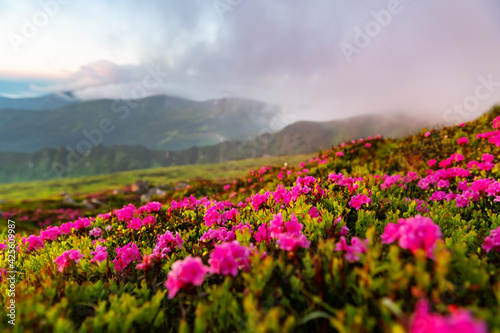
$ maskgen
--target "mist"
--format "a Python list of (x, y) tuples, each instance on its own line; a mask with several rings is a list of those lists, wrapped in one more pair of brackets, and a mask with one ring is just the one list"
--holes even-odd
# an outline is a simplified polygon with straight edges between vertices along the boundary
[[(139, 4), (133, 1), (73, 2), (60, 6), (60, 10), (43, 29), (16, 54), (7, 38), (1, 42), (6, 52), (1, 56), (0, 79), (9, 79), (13, 70), (26, 81), (45, 75), (52, 82), (45, 84), (31, 84), (31, 90), (40, 93), (72, 90), (81, 99), (114, 98), (136, 98), (160, 94), (169, 94), (197, 100), (231, 97), (249, 98), (280, 105), (296, 119), (329, 120), (373, 113), (402, 113), (438, 123), (453, 123), (474, 119), (500, 100), (500, 42), (499, 5), (492, 0), (470, 1), (465, 0), (419, 1), (404, 0), (343, 2), (322, 0), (311, 2), (292, 0), (273, 2), (258, 0), (216, 1), (164, 1)], [(3, 10), (0, 18), (10, 15), (3, 28), (3, 33), (21, 33), (22, 19), (41, 9), (36, 6), (2, 4)], [(162, 84), (143, 90), (143, 80), (152, 70), (162, 73)], [(23, 67), (14, 61), (15, 57), (24, 61), (39, 56), (47, 63)], [(58, 44), (44, 43), (54, 39)]]

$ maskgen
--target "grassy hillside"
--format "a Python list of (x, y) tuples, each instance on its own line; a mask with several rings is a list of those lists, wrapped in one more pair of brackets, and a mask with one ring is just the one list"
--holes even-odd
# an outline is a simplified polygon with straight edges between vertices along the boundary
[(146, 180), (157, 184), (164, 183), (172, 185), (179, 181), (186, 181), (197, 178), (209, 179), (214, 180), (220, 178), (224, 179), (240, 177), (247, 173), (249, 169), (255, 168), (265, 165), (279, 166), (286, 162), (294, 167), (313, 154), (301, 155), (259, 158), (229, 162), (222, 164), (210, 164), (178, 166), (121, 172), (96, 176), (73, 178), (58, 180), (39, 181), (10, 184), (0, 184), (0, 199), (8, 201), (31, 200), (53, 197), (58, 197), (60, 192), (64, 191), (72, 195), (96, 192), (109, 189), (119, 188), (129, 185), (138, 180)]
[[(66, 332), (329, 332), (443, 332), (500, 333), (500, 111), (499, 106), (474, 122), (419, 133), (399, 139), (369, 137), (333, 147), (296, 167), (261, 167), (250, 171), (245, 176), (219, 183), (201, 181), (145, 204), (133, 197), (120, 209), (110, 209), (106, 215), (54, 219), (39, 232), (10, 234), (12, 260), (6, 254), (0, 257), (1, 266), (16, 271), (15, 296), (10, 296), (7, 269), (0, 272), (1, 304), (15, 304), (16, 327), (0, 320), (1, 331)], [(15, 212), (7, 212), (16, 223), (15, 229), (22, 225)], [(4, 319), (10, 309), (1, 306), (0, 314)], [(113, 201), (116, 195), (108, 192), (106, 200)], [(4, 230), (2, 237), (7, 242), (8, 233)]]

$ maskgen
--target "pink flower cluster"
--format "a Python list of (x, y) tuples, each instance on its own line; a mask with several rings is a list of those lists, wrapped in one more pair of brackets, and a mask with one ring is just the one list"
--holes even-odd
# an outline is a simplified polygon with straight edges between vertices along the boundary
[(468, 141), (467, 137), (462, 137), (458, 139), (457, 143), (460, 145), (464, 145), (469, 143), (469, 139)]
[(89, 235), (94, 237), (96, 238), (101, 237), (102, 233), (102, 230), (101, 229), (96, 227), (89, 231)]
[(355, 182), (362, 182), (364, 178), (345, 177), (342, 173), (334, 174), (336, 173), (331, 173), (327, 178), (335, 184), (340, 186), (347, 187), (350, 193), (352, 194), (359, 186), (358, 184), (355, 184)]
[(426, 300), (421, 300), (417, 303), (415, 312), (412, 317), (410, 323), (410, 333), (455, 333), (459, 332), (476, 333), (487, 333), (488, 331), (486, 323), (477, 320), (472, 317), (468, 311), (461, 309), (457, 310), (450, 316), (442, 316), (438, 314), (434, 314), (430, 312), (429, 302)]
[(138, 248), (136, 244), (131, 242), (120, 248), (119, 246), (116, 250), (117, 256), (113, 261), (116, 271), (120, 271), (127, 267), (129, 264), (135, 260), (141, 260), (141, 255)]
[(184, 241), (177, 232), (175, 236), (170, 231), (166, 231), (165, 234), (159, 235), (157, 237), (157, 242), (153, 251), (152, 259), (159, 258), (166, 258), (167, 254), (174, 250), (176, 247), (180, 250)]
[(164, 284), (168, 291), (168, 296), (171, 300), (175, 296), (180, 289), (189, 285), (199, 286), (203, 283), (205, 275), (209, 270), (209, 268), (203, 265), (202, 261), (199, 257), (194, 258), (188, 255), (184, 260), (179, 260), (173, 263), (171, 270), (168, 274), (167, 280)]
[(54, 241), (55, 240), (61, 235), (61, 232), (59, 227), (48, 226), (46, 229), (41, 231), (40, 233), (40, 237), (43, 241), (50, 240)]
[(228, 231), (226, 228), (222, 227), (218, 229), (210, 229), (205, 232), (202, 236), (199, 241), (202, 242), (215, 241), (222, 242), (226, 242), (231, 241), (235, 239), (235, 233), (232, 231)]
[(359, 210), (363, 204), (369, 205), (372, 201), (368, 196), (361, 194), (357, 194), (352, 197), (349, 202), (349, 205), (357, 210)]
[(322, 197), (324, 193), (324, 189), (322, 189), (317, 179), (311, 176), (303, 177), (297, 178), (296, 184), (292, 189), (290, 194), (293, 201), (295, 201), (302, 195), (306, 195), (306, 194)]
[(467, 166), (469, 170), (474, 168), (475, 167), (476, 167), (480, 170), (490, 171), (495, 165), (496, 164), (492, 163), (494, 159), (494, 156), (486, 153), (487, 154), (483, 154), (482, 159), (483, 162), (474, 161), (470, 161)]
[(312, 218), (319, 218), (318, 221), (321, 222), (321, 214), (315, 206), (314, 206), (310, 208), (309, 212), (309, 216)]
[(349, 261), (359, 261), (359, 254), (367, 253), (366, 252), (369, 241), (368, 239), (362, 240), (357, 237), (353, 237), (351, 241), (351, 245), (348, 245), (346, 240), (344, 236), (341, 235), (340, 242), (336, 244), (336, 251), (345, 251), (346, 253), (345, 258)]
[(135, 205), (131, 204), (127, 204), (129, 205), (125, 205), (122, 209), (115, 209), (113, 212), (117, 217), (120, 221), (128, 222), (132, 220), (136, 211)]
[(105, 260), (106, 260), (108, 255), (107, 251), (107, 247), (104, 247), (100, 245), (97, 245), (96, 250), (91, 252), (90, 254), (93, 256), (93, 259), (91, 259), (91, 262), (95, 262), (100, 263)]
[(277, 243), (282, 250), (290, 251), (294, 251), (300, 248), (308, 248), (310, 245), (310, 241), (301, 232), (303, 225), (299, 223), (296, 217), (292, 212), (291, 216), (291, 220), (285, 223), (281, 213), (274, 215), (273, 219), (270, 223), (269, 229), (264, 232), (264, 229), (259, 228), (258, 232), (262, 240), (265, 233), (269, 237), (277, 239)]
[(261, 206), (267, 202), (270, 196), (270, 192), (268, 190), (266, 193), (262, 194), (256, 193), (256, 194), (252, 196), (251, 201), (252, 199), (252, 206), (254, 209), (254, 210), (258, 211)]
[(292, 196), (291, 192), (286, 189), (283, 185), (279, 184), (277, 188), (274, 192), (271, 192), (273, 198), (275, 202), (275, 204), (280, 204), (284, 206), (289, 206), (289, 205), (292, 200)]
[(482, 246), (482, 248), (488, 252), (492, 250), (496, 250), (496, 251), (500, 252), (500, 227), (496, 228), (498, 229), (492, 230), (491, 229), (489, 236), (486, 237)]
[[(470, 200), (477, 202), (481, 196), (487, 195), (488, 196), (496, 196), (494, 201), (499, 201), (500, 187), (500, 182), (488, 178), (484, 179), (477, 179), (468, 185), (467, 181), (458, 182), (457, 193), (451, 191), (447, 193), (443, 191), (435, 191), (428, 200), (435, 201), (439, 201), (444, 200), (448, 201), (455, 200), (456, 204), (456, 207), (466, 207), (470, 205)], [(458, 193), (458, 191), (462, 191), (462, 193)]]
[(127, 228), (130, 229), (138, 230), (142, 228), (144, 226), (149, 224), (152, 225), (156, 223), (156, 219), (153, 215), (149, 215), (142, 219), (139, 217), (133, 217), (127, 224)]
[(36, 250), (36, 249), (40, 248), (44, 248), (43, 238), (42, 240), (42, 238), (38, 236), (30, 235), (27, 239), (23, 237), (22, 240), (23, 245), (26, 245), (26, 241), (28, 244), (28, 251)]
[(190, 197), (186, 197), (178, 202), (174, 200), (172, 201), (170, 206), (168, 209), (169, 214), (172, 210), (177, 210), (179, 209), (186, 208), (190, 210), (196, 210), (202, 207), (207, 207), (216, 202), (210, 200), (206, 197), (200, 198), (202, 199), (197, 199), (193, 196), (191, 195)]
[[(206, 214), (205, 212), (204, 219), (205, 223), (208, 227), (212, 227), (212, 225), (225, 225), (229, 220), (233, 220), (239, 212), (234, 208), (231, 207), (235, 206), (231, 203), (226, 201), (217, 202), (207, 209)], [(225, 210), (226, 208), (230, 208), (230, 210)]]
[(249, 258), (252, 253), (251, 249), (241, 245), (236, 239), (234, 241), (217, 245), (210, 255), (209, 264), (211, 273), (236, 276), (239, 269), (249, 270), (250, 266), (250, 260)]
[[(429, 175), (419, 180), (418, 185), (421, 189), (428, 190), (431, 185), (435, 184), (437, 185), (440, 180), (448, 180), (452, 178), (461, 177), (470, 177), (471, 175), (469, 171), (465, 169), (458, 167), (446, 169), (440, 169), (436, 171), (428, 170), (433, 172)], [(443, 183), (439, 184), (443, 186)]]
[(76, 263), (77, 263), (84, 257), (81, 253), (80, 255), (80, 250), (68, 250), (54, 260), (52, 261), (54, 262), (58, 265), (58, 269), (56, 269), (60, 272), (63, 272), (65, 267), (69, 267), (71, 262), (72, 261)]
[(413, 253), (415, 253), (417, 249), (424, 249), (428, 258), (434, 258), (433, 252), (438, 239), (441, 239), (442, 235), (439, 226), (433, 222), (431, 218), (418, 215), (411, 218), (398, 220), (398, 224), (390, 223), (386, 226), (383, 234), (381, 238), (384, 244), (390, 244), (398, 240), (400, 248), (408, 249)]
[(145, 212), (149, 213), (153, 212), (157, 212), (161, 210), (162, 206), (162, 204), (158, 202), (148, 202), (147, 204), (141, 207), (137, 210), (138, 214), (141, 214)]
[(144, 255), (141, 263), (136, 265), (136, 268), (142, 270), (146, 271), (147, 270), (152, 266), (152, 263), (153, 255)]
[(452, 163), (454, 162), (458, 163), (465, 160), (465, 157), (461, 154), (457, 153), (453, 153), (448, 159), (443, 160), (439, 163), (439, 167), (441, 168), (445, 168), (451, 166)]

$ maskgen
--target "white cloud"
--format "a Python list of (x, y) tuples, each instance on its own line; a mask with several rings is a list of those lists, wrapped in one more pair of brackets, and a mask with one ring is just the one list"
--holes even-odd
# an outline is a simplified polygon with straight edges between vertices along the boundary
[[(344, 41), (351, 42), (356, 27), (364, 28), (367, 22), (373, 20), (372, 12), (387, 8), (388, 0), (345, 2), (318, 0), (313, 4), (300, 0), (273, 2), (262, 0), (248, 0), (224, 15), (221, 22), (210, 1), (182, 1), (172, 0), (163, 2), (107, 1), (70, 2), (30, 46), (29, 52), (16, 58), (6, 53), (0, 56), (0, 65), (3, 69), (54, 72), (59, 65), (59, 74), (67, 76), (56, 84), (37, 88), (45, 91), (79, 89), (78, 95), (85, 98), (117, 97), (143, 78), (145, 65), (157, 65), (169, 72), (169, 82), (153, 93), (169, 93), (197, 99), (205, 99), (227, 95), (247, 97), (285, 105), (301, 119), (329, 119), (370, 112), (402, 111), (441, 117), (447, 109), (473, 92), (479, 76), (493, 75), (500, 80), (497, 57), (500, 51), (499, 5), (491, 0), (470, 1), (466, 0), (418, 1), (401, 0), (402, 11), (364, 48), (348, 64), (339, 46)], [(482, 101), (480, 108), (485, 109), (500, 99), (500, 92), (495, 92), (488, 100)], [(7, 8), (0, 17), (9, 17), (9, 27), (15, 27), (11, 8)]]

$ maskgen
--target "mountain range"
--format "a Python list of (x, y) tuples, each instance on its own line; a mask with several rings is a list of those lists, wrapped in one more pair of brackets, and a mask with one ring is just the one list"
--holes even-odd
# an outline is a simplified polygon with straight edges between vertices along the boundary
[(33, 153), (11, 152), (0, 152), (0, 183), (5, 183), (35, 180), (95, 175), (128, 170), (177, 165), (212, 163), (273, 155), (286, 155), (306, 153), (328, 148), (343, 141), (382, 134), (386, 137), (400, 137), (416, 131), (425, 126), (424, 121), (400, 114), (387, 114), (383, 115), (368, 115), (340, 120), (325, 122), (300, 121), (275, 132), (267, 132), (248, 136), (244, 139), (230, 139), (214, 145), (199, 147), (194, 146), (187, 149), (172, 151), (160, 151), (141, 146), (120, 145), (108, 146), (98, 145), (86, 154), (81, 155), (64, 147), (46, 148)]
[[(229, 98), (199, 102), (171, 96), (155, 96), (137, 100), (110, 100), (76, 101), (70, 97), (66, 99), (51, 95), (30, 102), (24, 101), (0, 100), (0, 152), (33, 152), (46, 148), (69, 147), (76, 151), (81, 144), (81, 151), (85, 151), (84, 146), (89, 146), (84, 141), (90, 142), (92, 146), (141, 145), (149, 149), (174, 151), (186, 149), (194, 146), (201, 147), (216, 144), (226, 140), (242, 138), (249, 135), (260, 132), (269, 127), (270, 121), (280, 113), (281, 107), (256, 101), (234, 98)], [(28, 108), (37, 105), (37, 100), (40, 104), (37, 108)], [(67, 105), (57, 106), (66, 101)], [(43, 104), (47, 109), (40, 109)], [(24, 105), (25, 109), (19, 109)]]

